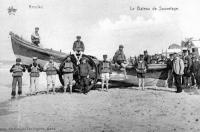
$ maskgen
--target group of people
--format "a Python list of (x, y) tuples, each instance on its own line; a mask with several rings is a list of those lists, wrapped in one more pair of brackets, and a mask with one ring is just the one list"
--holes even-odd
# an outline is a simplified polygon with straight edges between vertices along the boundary
[[(89, 77), (91, 72), (91, 68), (86, 58), (82, 56), (85, 50), (84, 44), (81, 40), (81, 36), (76, 36), (77, 40), (73, 44), (74, 56), (76, 60), (75, 66), (70, 56), (67, 57), (64, 63), (61, 68), (55, 63), (52, 55), (46, 65), (45, 64), (43, 68), (37, 61), (37, 57), (33, 57), (33, 63), (26, 67), (21, 64), (21, 59), (19, 58), (16, 59), (16, 64), (13, 65), (9, 71), (13, 73), (12, 92), (11, 94), (14, 98), (16, 94), (16, 86), (18, 83), (18, 95), (22, 95), (22, 80), (23, 72), (27, 70), (30, 74), (30, 95), (38, 93), (38, 88), (39, 82), (40, 72), (46, 72), (47, 78), (47, 94), (52, 87), (54, 95), (55, 93), (55, 81), (59, 70), (61, 70), (63, 74), (64, 86), (64, 93), (68, 88), (71, 94), (72, 92), (72, 88), (75, 83), (74, 72), (77, 65), (78, 67), (79, 75), (80, 79), (81, 91), (85, 94), (87, 94), (89, 90)], [(177, 54), (179, 53), (171, 54), (170, 53), (170, 57), (167, 61), (168, 75), (168, 87), (171, 88), (174, 82), (177, 88), (177, 93), (182, 92), (182, 85), (189, 88), (190, 79), (192, 83), (192, 87), (196, 83), (199, 89), (200, 87), (200, 68), (199, 70), (200, 65), (199, 60), (197, 56), (192, 56), (188, 55), (188, 50), (184, 50), (182, 55)], [(125, 79), (127, 78), (126, 68), (127, 64), (126, 57), (123, 50), (124, 46), (119, 44), (119, 49), (115, 53), (113, 57), (113, 62), (107, 60), (108, 56), (103, 54), (103, 61), (101, 61), (98, 67), (100, 69), (100, 73), (102, 82), (101, 89), (103, 91), (107, 91), (109, 86), (110, 75), (112, 74), (112, 68), (111, 63), (114, 63), (116, 67), (124, 73)], [(147, 51), (144, 51), (144, 54), (142, 54), (136, 59), (134, 64), (139, 82), (139, 86), (144, 90), (144, 85), (145, 73), (147, 72), (148, 66), (151, 62), (151, 57), (149, 56)], [(31, 36), (32, 43), (38, 47), (40, 43), (39, 29), (37, 26), (34, 33)], [(106, 84), (106, 90), (103, 89)]]
[(193, 87), (196, 85), (198, 88), (199, 90), (200, 86), (200, 68), (199, 70), (200, 65), (199, 58), (197, 55), (193, 54), (189, 54), (189, 50), (185, 49), (183, 50), (183, 54), (173, 53), (175, 54), (170, 54), (170, 57), (167, 62), (168, 73), (168, 86), (170, 89), (173, 85), (173, 82), (177, 88), (177, 93), (183, 92), (182, 91), (183, 88), (188, 88)]
[(12, 88), (11, 96), (14, 98), (16, 94), (16, 85), (18, 85), (18, 95), (21, 95), (22, 93), (22, 80), (23, 72), (25, 72), (27, 70), (30, 74), (30, 93), (27, 95), (31, 95), (39, 93), (38, 92), (39, 82), (40, 72), (44, 71), (45, 73), (46, 71), (47, 79), (47, 94), (52, 86), (53, 92), (54, 94), (55, 92), (55, 81), (57, 73), (57, 72), (59, 69), (58, 65), (54, 62), (53, 57), (51, 56), (48, 62), (42, 67), (37, 61), (37, 57), (33, 57), (33, 63), (28, 66), (23, 65), (21, 62), (21, 58), (17, 58), (16, 60), (16, 64), (15, 64), (11, 67), (10, 72), (11, 72), (13, 77)]

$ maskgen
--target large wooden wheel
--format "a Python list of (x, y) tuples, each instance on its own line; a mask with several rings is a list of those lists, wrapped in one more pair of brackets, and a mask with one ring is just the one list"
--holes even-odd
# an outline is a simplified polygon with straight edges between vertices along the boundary
[[(98, 76), (98, 69), (95, 63), (91, 57), (83, 54), (82, 57), (84, 57), (88, 60), (87, 61), (91, 68), (91, 72), (89, 78), (89, 79), (90, 84), (89, 89), (95, 88), (94, 87), (97, 82)], [(80, 80), (79, 71), (78, 67), (77, 62), (74, 55), (72, 54), (73, 55), (69, 55), (73, 63), (74, 71), (73, 75), (75, 83), (75, 85), (73, 85), (73, 90), (78, 91), (81, 89), (80, 84)], [(61, 69), (64, 65), (65, 61), (66, 62), (68, 55), (63, 61), (60, 66), (59, 73), (59, 79), (62, 85), (64, 86), (63, 73)]]

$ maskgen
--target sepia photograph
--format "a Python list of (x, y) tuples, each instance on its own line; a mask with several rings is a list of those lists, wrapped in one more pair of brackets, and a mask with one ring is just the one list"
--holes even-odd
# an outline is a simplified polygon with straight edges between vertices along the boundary
[(200, 0), (166, 0), (0, 0), (0, 42), (0, 132), (200, 132), (200, 35)]

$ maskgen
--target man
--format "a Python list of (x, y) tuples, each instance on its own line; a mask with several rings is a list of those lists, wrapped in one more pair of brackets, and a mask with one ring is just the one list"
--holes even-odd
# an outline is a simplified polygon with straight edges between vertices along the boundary
[(119, 50), (116, 51), (114, 56), (113, 59), (114, 62), (116, 66), (120, 68), (120, 71), (121, 69), (124, 73), (125, 78), (127, 78), (126, 71), (127, 62), (126, 61), (126, 57), (123, 50), (124, 46), (123, 45), (119, 45)]
[(167, 84), (168, 84), (168, 88), (172, 88), (173, 84), (173, 77), (174, 79), (172, 71), (173, 67), (174, 54), (171, 54), (169, 55), (170, 57), (167, 61), (168, 77)]
[(193, 54), (191, 54), (192, 65), (191, 66), (191, 79), (192, 87), (195, 87), (196, 82), (194, 73), (195, 71), (194, 72), (193, 67), (195, 63), (198, 59), (198, 58), (194, 52)]
[(182, 88), (181, 84), (182, 86), (181, 81), (182, 76), (184, 73), (184, 63), (182, 59), (181, 59), (177, 53), (175, 53), (174, 56), (175, 57), (173, 63), (173, 73), (175, 81), (175, 86), (177, 87), (177, 91), (175, 92), (180, 93), (182, 92)]
[(44, 71), (46, 72), (47, 78), (47, 95), (49, 92), (51, 84), (53, 89), (53, 94), (55, 94), (55, 83), (57, 72), (59, 69), (59, 68), (55, 62), (54, 63), (54, 58), (55, 57), (51, 56), (49, 62), (48, 61), (44, 67)]
[(16, 92), (16, 86), (18, 83), (18, 95), (20, 96), (22, 93), (22, 80), (23, 72), (25, 72), (25, 66), (21, 64), (21, 59), (19, 58), (16, 59), (16, 64), (15, 64), (11, 67), (10, 72), (14, 73), (12, 74), (13, 78), (12, 85), (12, 90), (11, 94), (12, 98), (15, 98)]
[[(148, 51), (146, 49), (144, 52), (144, 62), (145, 60), (147, 64), (150, 64), (151, 59), (149, 55), (148, 56)], [(156, 57), (158, 57), (157, 54)], [(158, 61), (158, 60), (157, 59), (157, 61)]]
[(89, 77), (91, 70), (90, 66), (89, 65), (86, 61), (86, 58), (82, 58), (82, 61), (80, 65), (79, 64), (79, 68), (80, 82), (81, 88), (84, 94), (87, 94), (89, 91)]
[(141, 89), (144, 90), (144, 84), (145, 74), (147, 70), (147, 66), (148, 68), (146, 61), (144, 61), (144, 55), (140, 55), (139, 58), (138, 62), (136, 64), (136, 69), (138, 81), (138, 86), (143, 88)]
[[(43, 69), (40, 64), (37, 63), (37, 57), (33, 57), (33, 63), (29, 65), (28, 70), (28, 71), (30, 74), (30, 95), (37, 94), (38, 90), (40, 72), (42, 72), (42, 68)], [(33, 91), (32, 93), (33, 89), (35, 89), (34, 92)]]
[(200, 64), (199, 57), (197, 56), (193, 56), (193, 64), (191, 68), (193, 76), (195, 77), (196, 83), (197, 88), (200, 89)]
[(74, 55), (76, 59), (78, 65), (79, 63), (80, 65), (80, 60), (82, 57), (82, 55), (85, 49), (84, 43), (81, 41), (81, 36), (77, 36), (76, 38), (78, 39), (73, 43), (73, 51), (75, 52)]
[(184, 68), (183, 83), (184, 87), (187, 88), (188, 88), (190, 84), (189, 84), (191, 77), (190, 79), (191, 75), (191, 71), (189, 70), (191, 70), (192, 62), (191, 58), (188, 54), (188, 50), (186, 49), (183, 50), (183, 55), (182, 60), (183, 58), (185, 68)]
[(35, 31), (31, 36), (31, 40), (34, 45), (39, 46), (40, 40), (40, 36), (38, 30), (39, 32), (39, 27), (35, 27)]
[(71, 60), (70, 56), (68, 56), (66, 61), (61, 69), (63, 73), (64, 85), (64, 93), (66, 93), (66, 90), (69, 84), (70, 92), (71, 94), (72, 92), (72, 88), (73, 78), (73, 74), (74, 70), (72, 61)]
[(108, 91), (109, 82), (110, 76), (110, 75), (112, 72), (111, 66), (111, 62), (107, 61), (107, 55), (103, 55), (103, 60), (100, 64), (101, 79), (102, 83), (102, 89), (101, 89), (103, 92), (105, 83), (106, 81), (106, 91)]

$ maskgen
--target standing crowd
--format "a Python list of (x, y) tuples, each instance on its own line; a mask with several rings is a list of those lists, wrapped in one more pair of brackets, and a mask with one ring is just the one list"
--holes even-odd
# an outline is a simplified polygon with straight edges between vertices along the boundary
[(177, 88), (177, 93), (183, 92), (182, 91), (182, 89), (187, 88), (198, 87), (196, 88), (200, 89), (200, 64), (198, 55), (194, 54), (191, 54), (188, 49), (184, 49), (182, 53), (183, 54), (179, 53), (170, 54), (170, 58), (167, 60), (168, 76), (168, 87), (171, 88), (172, 88), (173, 84), (174, 83)]

